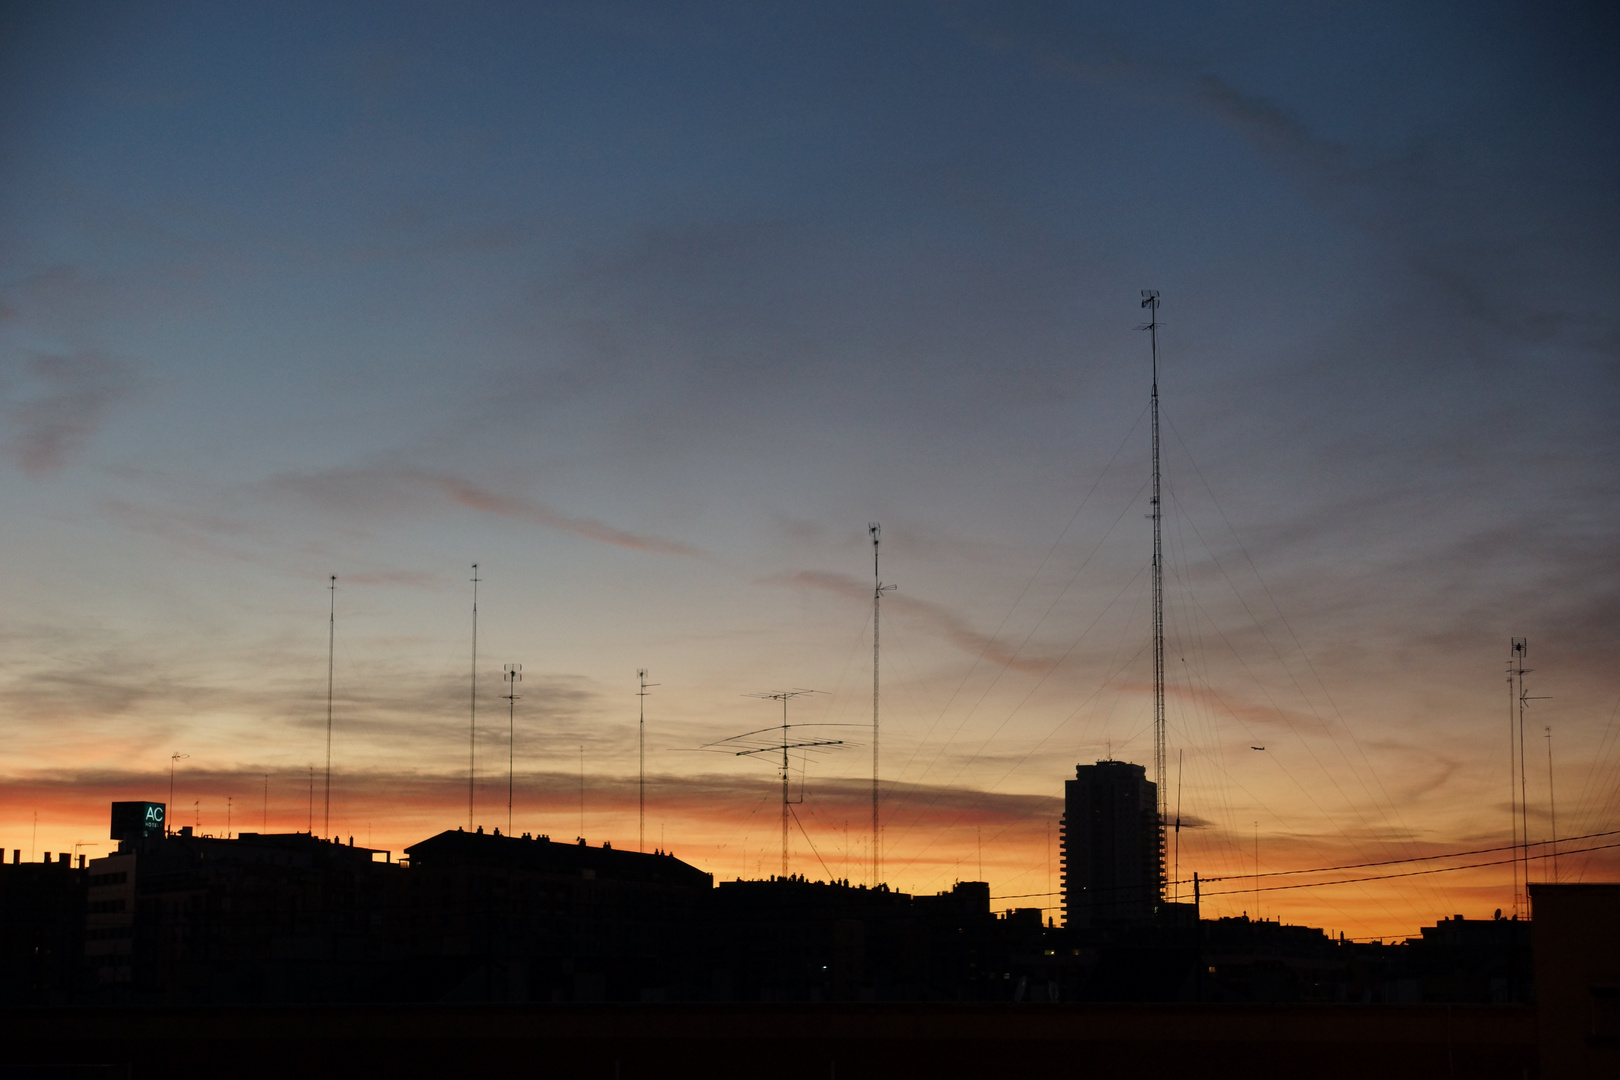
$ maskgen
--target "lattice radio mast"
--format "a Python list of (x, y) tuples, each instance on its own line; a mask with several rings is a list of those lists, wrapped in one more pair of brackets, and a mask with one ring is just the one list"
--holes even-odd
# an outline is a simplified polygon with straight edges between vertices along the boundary
[(1525, 714), (1531, 701), (1548, 699), (1528, 695), (1524, 676), (1532, 670), (1527, 667), (1527, 638), (1512, 638), (1508, 667), (1510, 738), (1510, 784), (1516, 784), (1514, 844), (1518, 847), (1515, 860), (1514, 903), (1515, 913), (1522, 911), (1527, 918), (1531, 915), (1528, 882), (1530, 856), (1528, 835), (1527, 774), (1525, 735)]
[(331, 771), (332, 749), (334, 672), (335, 668), (335, 590), (336, 576), (331, 574), (329, 582), (329, 661), (327, 707), (325, 785), (323, 819), (323, 834), (330, 836)]
[(874, 562), (873, 627), (873, 710), (872, 733), (872, 871), (871, 882), (873, 889), (879, 885), (881, 870), (880, 793), (879, 774), (880, 762), (879, 749), (880, 653), (880, 604), (883, 592), (896, 590), (895, 584), (886, 586), (881, 582), (879, 572), (879, 554), (881, 527), (878, 522), (870, 522), (869, 531), (873, 544)]
[(1163, 835), (1167, 809), (1163, 583), (1159, 400), (1157, 378), (1156, 312), (1161, 303), (1158, 290), (1142, 290), (1141, 307), (1150, 310), (1150, 322), (1144, 327), (1150, 334), (1152, 365), (1151, 410), (1152, 454), (1152, 567), (1154, 702), (1154, 773), (1157, 791), (1160, 872), (1159, 877), (1159, 894), (1162, 901), (1164, 892), (1163, 855)]
[(473, 573), (472, 634), (471, 694), (469, 734), (469, 773), (468, 804), (469, 808), (468, 831), (472, 831), (474, 824), (475, 763), (476, 739), (477, 663), (477, 599), (479, 578), (478, 573), (478, 563), (473, 563), (472, 568)]

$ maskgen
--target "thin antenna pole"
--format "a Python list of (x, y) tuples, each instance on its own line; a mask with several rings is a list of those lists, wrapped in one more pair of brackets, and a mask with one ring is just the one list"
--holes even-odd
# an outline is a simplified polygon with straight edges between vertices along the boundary
[(1260, 873), (1258, 827), (1258, 822), (1254, 821), (1254, 828), (1255, 886), (1255, 921), (1259, 921), (1260, 909)]
[(263, 774), (263, 806), (261, 827), (261, 831), (268, 833), (267, 825), (268, 817), (268, 774)]
[(882, 584), (879, 573), (879, 554), (881, 527), (878, 522), (869, 522), (869, 533), (872, 539), (874, 560), (873, 629), (873, 702), (872, 773), (872, 888), (877, 886), (881, 876), (880, 783), (879, 703), (880, 699), (880, 602), (884, 592), (894, 590), (896, 586)]
[(1162, 901), (1164, 894), (1163, 851), (1163, 830), (1167, 811), (1164, 636), (1162, 542), (1161, 533), (1161, 480), (1159, 400), (1157, 378), (1157, 335), (1156, 312), (1161, 303), (1157, 290), (1143, 290), (1141, 306), (1150, 310), (1149, 330), (1152, 365), (1151, 406), (1152, 460), (1152, 612), (1154, 688), (1154, 763), (1157, 800), (1159, 847), (1159, 896)]
[(645, 851), (645, 811), (646, 807), (645, 770), (645, 699), (649, 687), (659, 685), (646, 683), (647, 669), (637, 669), (639, 706), (638, 713), (638, 850)]
[(1525, 666), (1527, 659), (1527, 639), (1517, 638), (1512, 642), (1516, 660), (1514, 674), (1517, 680), (1516, 709), (1519, 794), (1518, 798), (1520, 819), (1519, 834), (1521, 842), (1520, 854), (1521, 870), (1520, 876), (1523, 889), (1523, 912), (1526, 917), (1530, 916), (1528, 881), (1530, 858), (1528, 832), (1526, 749), (1525, 745), (1524, 717), (1527, 701), (1524, 677), (1529, 671)]
[(169, 790), (169, 801), (165, 811), (165, 835), (172, 834), (173, 830), (169, 826), (169, 821), (172, 816), (174, 805), (175, 768), (178, 760), (185, 759), (190, 756), (176, 751), (171, 754), (171, 770)]
[(579, 781), (579, 834), (582, 839), (585, 831), (584, 821), (585, 809), (585, 778), (583, 754), (583, 745), (579, 745), (579, 762), (580, 766)]
[(472, 653), (471, 674), (469, 742), (468, 831), (474, 827), (476, 727), (477, 675), (477, 623), (478, 563), (472, 565), (473, 576), (470, 581), (474, 584), (472, 610)]
[(326, 753), (323, 834), (330, 836), (331, 770), (332, 744), (334, 671), (335, 663), (335, 588), (336, 578), (335, 574), (330, 576), (329, 589), (330, 596), (329, 609), (329, 662), (327, 706)]
[(1174, 831), (1175, 848), (1174, 853), (1174, 868), (1173, 879), (1175, 883), (1175, 900), (1179, 903), (1179, 835), (1181, 827), (1181, 801), (1183, 766), (1183, 751), (1178, 749), (1177, 795)]
[(781, 774), (782, 796), (781, 821), (782, 841), (782, 867), (781, 876), (786, 879), (789, 868), (789, 844), (790, 840), (789, 827), (789, 769), (787, 707), (788, 695), (784, 694), (781, 698), (782, 702), (782, 753)]
[(509, 683), (507, 698), (509, 702), (509, 764), (508, 787), (508, 835), (512, 835), (513, 825), (513, 800), (515, 765), (515, 701), (519, 698), (515, 693), (516, 684), (522, 680), (522, 664), (507, 664), (503, 670), (504, 679)]
[(1511, 903), (1513, 914), (1518, 915), (1520, 893), (1518, 852), (1520, 844), (1517, 785), (1515, 779), (1517, 769), (1515, 709), (1518, 695), (1515, 669), (1517, 665), (1518, 639), (1510, 639), (1510, 659), (1507, 666), (1509, 737), (1510, 817), (1513, 857), (1510, 861), (1512, 884)]
[(1544, 728), (1547, 746), (1551, 842), (1552, 880), (1556, 884), (1559, 880), (1556, 820), (1556, 804), (1555, 799), (1552, 742), (1550, 725)]
[(313, 837), (313, 763), (308, 766), (309, 773), (308, 780), (308, 830)]

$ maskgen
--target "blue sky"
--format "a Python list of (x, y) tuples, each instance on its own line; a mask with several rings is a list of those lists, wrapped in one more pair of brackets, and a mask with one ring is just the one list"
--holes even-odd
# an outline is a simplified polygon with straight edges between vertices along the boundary
[[(1185, 761), (1190, 868), (1236, 872), (1256, 822), (1272, 869), (1506, 839), (1505, 660), (1509, 636), (1528, 636), (1557, 756), (1561, 833), (1611, 827), (1616, 685), (1616, 94), (1614, 18), (1595, 5), (1203, 5), (858, 5), (10, 5), (0, 26), (0, 544), (0, 696), (11, 785), (0, 840), (47, 849), (95, 836), (106, 797), (163, 794), (171, 752), (188, 752), (189, 807), (210, 829), (254, 789), (283, 828), (306, 827), (307, 765), (324, 760), (327, 575), (339, 575), (334, 830), (398, 846), (463, 819), (471, 562), (480, 562), (483, 710), (495, 709), (502, 663), (525, 664), (519, 802), (537, 832), (574, 828), (582, 746), (590, 837), (633, 838), (634, 670), (661, 682), (649, 716), (660, 826), (698, 862), (724, 875), (772, 869), (771, 773), (696, 748), (771, 720), (754, 692), (813, 686), (805, 718), (853, 725), (870, 716), (869, 521), (883, 521), (885, 577), (900, 584), (886, 616), (885, 773), (893, 779), (889, 865), (902, 888), (947, 888), (989, 831), (997, 895), (1046, 891), (1051, 802), (1075, 761), (1146, 755), (1147, 361), (1138, 290), (1161, 289), (1173, 696), (1170, 745)], [(1512, 903), (1495, 871), (1453, 886), (1286, 894), (1281, 914), (1375, 934)], [(827, 852), (857, 851), (868, 736), (852, 727), (849, 748), (808, 764), (804, 873), (841, 873)], [(506, 731), (481, 727), (480, 822), (505, 821)]]

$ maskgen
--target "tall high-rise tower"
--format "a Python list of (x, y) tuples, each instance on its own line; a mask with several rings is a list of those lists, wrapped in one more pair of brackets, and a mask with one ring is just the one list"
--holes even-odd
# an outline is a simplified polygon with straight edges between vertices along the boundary
[(1077, 766), (1075, 779), (1065, 781), (1065, 810), (1060, 830), (1064, 923), (1071, 927), (1087, 927), (1100, 924), (1151, 921), (1160, 899), (1164, 876), (1162, 831), (1160, 825), (1157, 785), (1147, 779), (1145, 766), (1119, 761), (1108, 760)]

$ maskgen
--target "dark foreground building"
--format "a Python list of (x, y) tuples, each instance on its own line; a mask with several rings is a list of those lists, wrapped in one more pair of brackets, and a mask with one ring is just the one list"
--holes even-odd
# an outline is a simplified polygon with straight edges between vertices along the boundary
[(386, 924), (390, 884), (402, 868), (387, 861), (385, 852), (319, 840), (307, 834), (242, 834), (233, 840), (196, 835), (186, 826), (176, 834), (124, 838), (117, 853), (89, 862), (85, 924), (85, 999), (115, 1004), (353, 1001), (372, 997), (386, 969)]
[[(23, 863), (18, 849), (11, 863), (0, 866), (0, 1005), (68, 1003), (77, 984), (82, 963), (85, 914), (85, 872), (82, 858), (75, 868), (68, 853), (46, 853), (41, 863)], [(5, 862), (0, 850), (0, 865)]]
[(867, 1077), (1035, 1074), (1233, 1077), (1551, 1077), (1616, 1075), (1620, 1064), (1620, 885), (1532, 886), (1537, 921), (1445, 919), (1405, 944), (1335, 942), (1316, 929), (1247, 920), (1096, 920), (1089, 928), (1044, 926), (1040, 911), (991, 912), (989, 886), (968, 881), (934, 897), (792, 878), (722, 883), (669, 855), (455, 831), (415, 844), (404, 867), (378, 852), (301, 835), (198, 836), (126, 835), (117, 854), (82, 868), (62, 861), (0, 867), (0, 960), (11, 1006), (0, 1010), (0, 1074), (127, 1078), (181, 1075), (739, 1077)]
[(697, 954), (693, 933), (714, 883), (711, 875), (663, 852), (646, 853), (552, 841), (546, 836), (486, 834), (449, 830), (406, 849), (410, 866), (393, 882), (388, 923), (393, 975), (387, 996), (399, 1000), (532, 1001), (659, 1001), (678, 996)]

